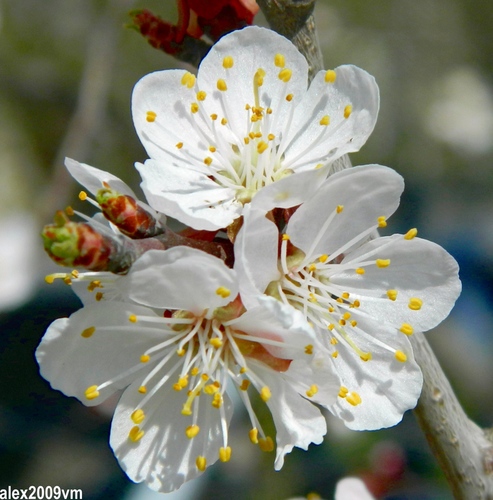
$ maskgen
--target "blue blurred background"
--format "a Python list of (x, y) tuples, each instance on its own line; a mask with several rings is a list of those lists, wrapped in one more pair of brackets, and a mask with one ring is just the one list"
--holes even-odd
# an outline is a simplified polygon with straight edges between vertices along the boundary
[[(125, 28), (129, 9), (146, 7), (170, 21), (177, 19), (173, 1), (89, 0), (19, 0), (11, 2), (0, 1), (0, 486), (56, 485), (83, 490), (84, 499), (151, 500), (158, 497), (131, 483), (119, 468), (107, 444), (112, 406), (91, 410), (55, 391), (39, 376), (33, 353), (49, 322), (79, 308), (79, 302), (64, 284), (45, 285), (43, 277), (57, 268), (43, 253), (39, 229), (51, 221), (54, 211), (69, 205), (88, 211), (77, 199), (78, 187), (65, 172), (62, 159), (67, 155), (118, 175), (138, 191), (139, 177), (132, 164), (147, 157), (133, 129), (129, 106), (133, 84), (147, 72), (181, 65), (170, 57), (149, 47), (134, 31)], [(491, 426), (493, 354), (492, 318), (493, 270), (493, 3), (489, 0), (372, 0), (317, 0), (316, 19), (327, 68), (347, 63), (357, 64), (375, 76), (381, 91), (381, 111), (374, 133), (361, 152), (352, 155), (353, 164), (378, 163), (392, 167), (403, 175), (407, 183), (401, 206), (387, 229), (398, 233), (417, 226), (421, 236), (441, 244), (460, 262), (463, 293), (450, 317), (428, 336), (467, 413), (480, 425)], [(347, 474), (363, 477), (379, 499), (448, 499), (453, 498), (410, 411), (396, 428), (366, 433), (348, 431), (328, 415), (329, 429), (324, 445), (312, 446), (308, 452), (294, 450), (280, 473), (273, 470), (273, 458), (247, 443), (245, 416), (238, 412), (233, 430), (234, 455), (230, 463), (215, 465), (185, 491), (167, 498), (198, 499), (283, 499), (315, 491), (325, 498), (332, 498), (336, 481)], [(255, 22), (266, 24), (260, 14)]]

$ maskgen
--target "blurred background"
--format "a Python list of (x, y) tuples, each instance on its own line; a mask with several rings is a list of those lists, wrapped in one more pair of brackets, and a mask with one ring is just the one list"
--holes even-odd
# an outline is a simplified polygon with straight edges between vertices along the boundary
[[(44, 224), (51, 222), (54, 211), (69, 205), (88, 211), (77, 199), (78, 187), (65, 172), (62, 160), (66, 155), (118, 175), (138, 191), (139, 177), (132, 164), (147, 157), (134, 132), (130, 112), (130, 93), (138, 78), (157, 69), (180, 67), (180, 63), (149, 46), (135, 31), (126, 28), (129, 9), (146, 8), (173, 22), (177, 16), (173, 0), (19, 0), (0, 3), (0, 488), (45, 485), (82, 489), (84, 499), (151, 500), (161, 496), (131, 483), (119, 468), (107, 444), (112, 407), (91, 410), (53, 390), (39, 375), (33, 352), (50, 322), (79, 308), (79, 302), (64, 284), (45, 285), (43, 277), (57, 268), (43, 252), (39, 231)], [(492, 325), (493, 267), (493, 3), (489, 0), (372, 0), (317, 0), (316, 17), (327, 69), (346, 63), (356, 64), (375, 76), (381, 90), (381, 110), (375, 131), (360, 153), (352, 155), (353, 164), (378, 163), (392, 167), (405, 176), (406, 190), (399, 210), (388, 227), (394, 233), (418, 226), (419, 234), (442, 245), (460, 262), (463, 293), (450, 317), (428, 336), (467, 413), (481, 426), (490, 426), (492, 413), (493, 347)], [(166, 498), (199, 499), (283, 499), (315, 491), (325, 498), (332, 498), (336, 480), (348, 475), (362, 476), (379, 499), (448, 499), (453, 498), (410, 411), (396, 428), (362, 434), (347, 430), (329, 416), (329, 431), (324, 444), (290, 454), (281, 473), (273, 471), (273, 458), (247, 443), (244, 416), (239, 412), (233, 429), (234, 454), (230, 463), (211, 466), (200, 480)], [(260, 14), (255, 23), (266, 25)]]

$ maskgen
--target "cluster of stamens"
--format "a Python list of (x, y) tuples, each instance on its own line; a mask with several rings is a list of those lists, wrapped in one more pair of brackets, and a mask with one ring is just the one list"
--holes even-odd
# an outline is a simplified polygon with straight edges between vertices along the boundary
[[(397, 361), (403, 363), (407, 361), (407, 354), (376, 338), (371, 336), (358, 326), (357, 315), (366, 315), (361, 309), (363, 305), (359, 295), (342, 289), (331, 281), (331, 275), (344, 271), (351, 270), (362, 279), (370, 265), (383, 271), (391, 265), (391, 259), (375, 257), (376, 253), (383, 253), (385, 244), (353, 260), (344, 260), (345, 252), (358, 241), (364, 241), (375, 229), (386, 227), (386, 217), (378, 217), (376, 224), (341, 247), (330, 256), (326, 254), (314, 256), (313, 250), (330, 223), (343, 211), (344, 207), (340, 204), (329, 217), (312, 244), (311, 248), (306, 254), (291, 244), (289, 234), (282, 235), (279, 267), (282, 277), (275, 285), (275, 289), (270, 285), (268, 290), (272, 291), (284, 301), (302, 311), (312, 325), (328, 333), (325, 344), (330, 351), (332, 358), (336, 359), (339, 355), (338, 345), (342, 342), (356, 353), (363, 362), (372, 360), (372, 353), (363, 351), (358, 345), (358, 339), (370, 340), (392, 354)], [(347, 387), (342, 387), (338, 395), (354, 407), (362, 402), (358, 393), (349, 391)], [(411, 297), (408, 302), (408, 308), (413, 311), (419, 311), (424, 303), (419, 297)], [(412, 335), (414, 329), (411, 324), (403, 323), (397, 330), (406, 335)], [(393, 302), (397, 301), (398, 289), (388, 289), (384, 298)], [(417, 229), (411, 229), (402, 238), (410, 241), (417, 235)], [(389, 240), (387, 245), (391, 245), (393, 240)]]

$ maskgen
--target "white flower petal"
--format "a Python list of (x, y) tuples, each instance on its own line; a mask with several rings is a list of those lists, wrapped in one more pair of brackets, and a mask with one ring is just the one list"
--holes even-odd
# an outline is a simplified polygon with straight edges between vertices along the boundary
[(308, 359), (305, 349), (306, 345), (313, 344), (315, 338), (313, 329), (309, 326), (302, 313), (289, 305), (283, 304), (272, 297), (266, 296), (260, 296), (258, 305), (250, 309), (238, 318), (230, 323), (235, 329), (247, 333), (269, 340), (276, 340), (287, 344), (281, 347), (265, 343), (264, 346), (274, 357), (286, 359)]
[(205, 309), (212, 309), (223, 306), (234, 300), (238, 292), (235, 272), (227, 267), (220, 259), (199, 250), (178, 245), (165, 251), (151, 250), (142, 255), (133, 265), (125, 281), (124, 285), (130, 298), (140, 304), (165, 309), (178, 309), (188, 311), (198, 315), (202, 314)]
[[(203, 102), (209, 113), (220, 113), (224, 108), (230, 126), (240, 141), (247, 135), (245, 112), (245, 104), (254, 105), (253, 78), (258, 69), (262, 68), (265, 72), (262, 85), (259, 89), (261, 107), (272, 107), (275, 113), (277, 126), (271, 130), (275, 135), (284, 128), (286, 116), (289, 111), (289, 105), (285, 99), (286, 95), (293, 94), (293, 104), (300, 100), (307, 87), (308, 66), (306, 60), (289, 40), (270, 30), (255, 26), (251, 26), (222, 37), (212, 48), (199, 67), (198, 84), (201, 88), (211, 94), (211, 100), (207, 99)], [(283, 54), (286, 68), (292, 71), (291, 79), (286, 84), (277, 77), (282, 68), (274, 65), (276, 54)], [(216, 87), (217, 79), (224, 79), (228, 88), (226, 92), (219, 92)], [(227, 69), (223, 68), (223, 59), (227, 56), (232, 56), (234, 63), (232, 68)]]
[(335, 500), (375, 500), (368, 490), (365, 484), (361, 479), (353, 477), (347, 477), (337, 482), (335, 493)]
[(137, 197), (130, 187), (117, 177), (112, 174), (83, 163), (77, 161), (70, 158), (65, 158), (65, 166), (74, 179), (94, 195), (101, 189), (104, 187), (103, 183), (109, 184), (111, 188), (120, 193), (137, 199)]
[[(341, 380), (341, 384), (350, 392), (356, 392), (361, 398), (361, 403), (354, 406), (340, 396), (336, 403), (328, 408), (332, 413), (343, 420), (347, 427), (354, 430), (373, 430), (392, 426), (401, 421), (404, 412), (415, 407), (421, 391), (423, 381), (421, 371), (414, 359), (412, 348), (408, 338), (394, 329), (355, 314), (354, 316), (358, 321), (358, 328), (368, 335), (360, 333), (351, 335), (353, 340), (361, 351), (371, 353), (371, 359), (363, 361), (355, 350), (342, 341), (333, 346), (338, 353), (337, 357), (332, 358), (335, 370)], [(395, 351), (401, 351), (408, 359), (404, 362), (398, 361), (395, 356)]]
[(280, 275), (277, 265), (278, 255), (278, 229), (270, 220), (266, 219), (265, 214), (261, 211), (252, 210), (250, 206), (245, 208), (243, 224), (235, 240), (235, 261), (234, 268), (238, 275), (240, 286), (242, 301), (247, 309), (257, 305), (259, 294), (263, 293), (270, 282), (279, 279)]
[[(296, 172), (320, 162), (333, 161), (348, 153), (358, 151), (372, 132), (376, 122), (379, 108), (379, 90), (374, 78), (365, 71), (355, 66), (346, 65), (336, 68), (335, 72), (337, 76), (334, 83), (325, 82), (326, 71), (321, 71), (316, 75), (302, 101), (297, 107), (292, 121), (293, 125), (289, 131), (286, 139), (285, 163)], [(319, 123), (324, 116), (329, 116), (330, 123), (326, 126)], [(346, 119), (347, 105), (353, 106), (350, 114)]]
[[(94, 399), (87, 399), (84, 394), (87, 388), (94, 385), (99, 385), (124, 373), (131, 368), (139, 365), (141, 355), (149, 348), (157, 343), (156, 336), (144, 330), (142, 333), (125, 329), (126, 325), (130, 326), (129, 318), (130, 314), (141, 314), (152, 315), (152, 311), (134, 305), (111, 302), (87, 306), (74, 313), (68, 318), (57, 319), (49, 327), (36, 351), (36, 356), (42, 376), (49, 381), (53, 388), (61, 391), (66, 395), (76, 397), (88, 407), (99, 404), (116, 391), (127, 386), (135, 377), (135, 372), (100, 390), (100, 395)], [(93, 326), (96, 330), (89, 336), (82, 336), (82, 332), (88, 332)], [(148, 371), (148, 367), (142, 367), (143, 373)]]
[(252, 207), (256, 210), (260, 210), (267, 212), (275, 208), (290, 208), (299, 205), (312, 197), (317, 190), (327, 177), (328, 169), (328, 167), (313, 168), (308, 171), (289, 175), (265, 187), (256, 194), (252, 201)]
[(183, 158), (172, 158), (168, 160), (148, 160), (143, 164), (137, 163), (136, 166), (143, 180), (141, 186), (150, 205), (155, 209), (179, 220), (183, 223), (191, 226), (196, 229), (215, 230), (225, 227), (241, 214), (242, 205), (234, 199), (235, 191), (229, 188), (223, 187), (211, 180), (202, 172), (194, 170)]
[[(290, 237), (293, 244), (312, 256), (318, 256), (322, 254), (331, 254), (369, 228), (376, 227), (378, 217), (388, 217), (397, 209), (404, 186), (402, 177), (390, 168), (377, 165), (367, 165), (340, 171), (331, 176), (327, 180), (311, 199), (298, 208), (289, 221), (286, 232)], [(333, 219), (327, 227), (323, 226), (331, 215)], [(338, 206), (344, 207), (340, 213), (335, 213)]]
[(272, 370), (263, 366), (259, 363), (255, 363), (255, 372), (260, 375), (270, 388), (272, 396), (267, 403), (272, 415), (276, 429), (276, 440), (277, 444), (275, 464), (275, 470), (280, 470), (284, 463), (284, 458), (286, 454), (290, 453), (295, 446), (306, 451), (311, 443), (320, 444), (327, 431), (326, 422), (319, 409), (296, 392), (289, 383)]
[[(360, 312), (400, 328), (403, 323), (407, 323), (417, 330), (426, 331), (434, 327), (447, 317), (461, 291), (461, 285), (458, 275), (458, 263), (442, 247), (432, 242), (418, 238), (407, 240), (401, 235), (378, 238), (367, 243), (348, 255), (341, 263), (341, 269), (349, 262), (355, 262), (355, 268), (361, 259), (369, 261), (379, 259), (390, 260), (390, 265), (384, 268), (380, 268), (374, 264), (365, 266), (365, 274), (359, 275), (352, 269), (331, 274), (330, 279), (332, 284), (351, 291), (351, 300), (360, 300)], [(397, 294), (395, 300), (390, 300), (387, 294), (387, 290), (395, 290)]]
[[(144, 410), (146, 416), (140, 428), (145, 433), (138, 442), (132, 442), (128, 436), (135, 424), (131, 419), (131, 415), (134, 410), (140, 408), (140, 404), (144, 396), (138, 392), (140, 380), (132, 384), (124, 393), (118, 405), (112, 422), (110, 444), (121, 466), (130, 478), (136, 482), (144, 481), (151, 489), (164, 493), (174, 491), (184, 483), (203, 473), (197, 469), (196, 460), (198, 456), (204, 456), (208, 465), (212, 465), (219, 458), (219, 449), (223, 445), (223, 432), (220, 410), (213, 407), (206, 395), (199, 396), (200, 400), (196, 423), (200, 428), (198, 435), (190, 439), (185, 434), (186, 428), (193, 423), (192, 417), (182, 415), (181, 410), (187, 396), (186, 391), (175, 392), (171, 378), (147, 403)], [(225, 415), (225, 424), (229, 426), (233, 410), (231, 402), (225, 393), (223, 407)]]

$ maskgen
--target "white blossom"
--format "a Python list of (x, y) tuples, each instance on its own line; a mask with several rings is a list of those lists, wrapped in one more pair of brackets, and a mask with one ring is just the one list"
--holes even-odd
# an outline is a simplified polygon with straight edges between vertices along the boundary
[(264, 292), (299, 310), (315, 328), (319, 339), (326, 347), (335, 369), (342, 382), (337, 402), (328, 408), (350, 428), (360, 430), (387, 427), (400, 422), (403, 412), (415, 406), (422, 387), (422, 375), (414, 359), (408, 336), (415, 331), (425, 331), (434, 327), (448, 315), (460, 292), (457, 263), (443, 248), (431, 242), (416, 237), (416, 228), (404, 234), (372, 238), (376, 229), (386, 226), (388, 217), (396, 210), (403, 187), (402, 177), (387, 167), (369, 165), (345, 170), (332, 175), (314, 195), (294, 212), (283, 232), (280, 245), (278, 228), (252, 205), (245, 213), (245, 220), (235, 245), (235, 267), (240, 278), (240, 291), (245, 306), (252, 307)]
[(305, 59), (290, 41), (272, 31), (257, 27), (248, 27), (224, 36), (212, 48), (200, 65), (197, 76), (183, 70), (164, 70), (147, 75), (138, 82), (133, 92), (132, 109), (136, 130), (150, 158), (143, 164), (136, 165), (143, 179), (142, 187), (151, 206), (197, 229), (216, 230), (227, 226), (241, 215), (244, 208), (255, 196), (257, 205), (267, 211), (275, 207), (295, 207), (324, 180), (330, 167), (347, 153), (359, 150), (374, 128), (379, 106), (378, 88), (373, 77), (359, 68), (349, 65), (317, 73), (308, 89), (308, 66)]

